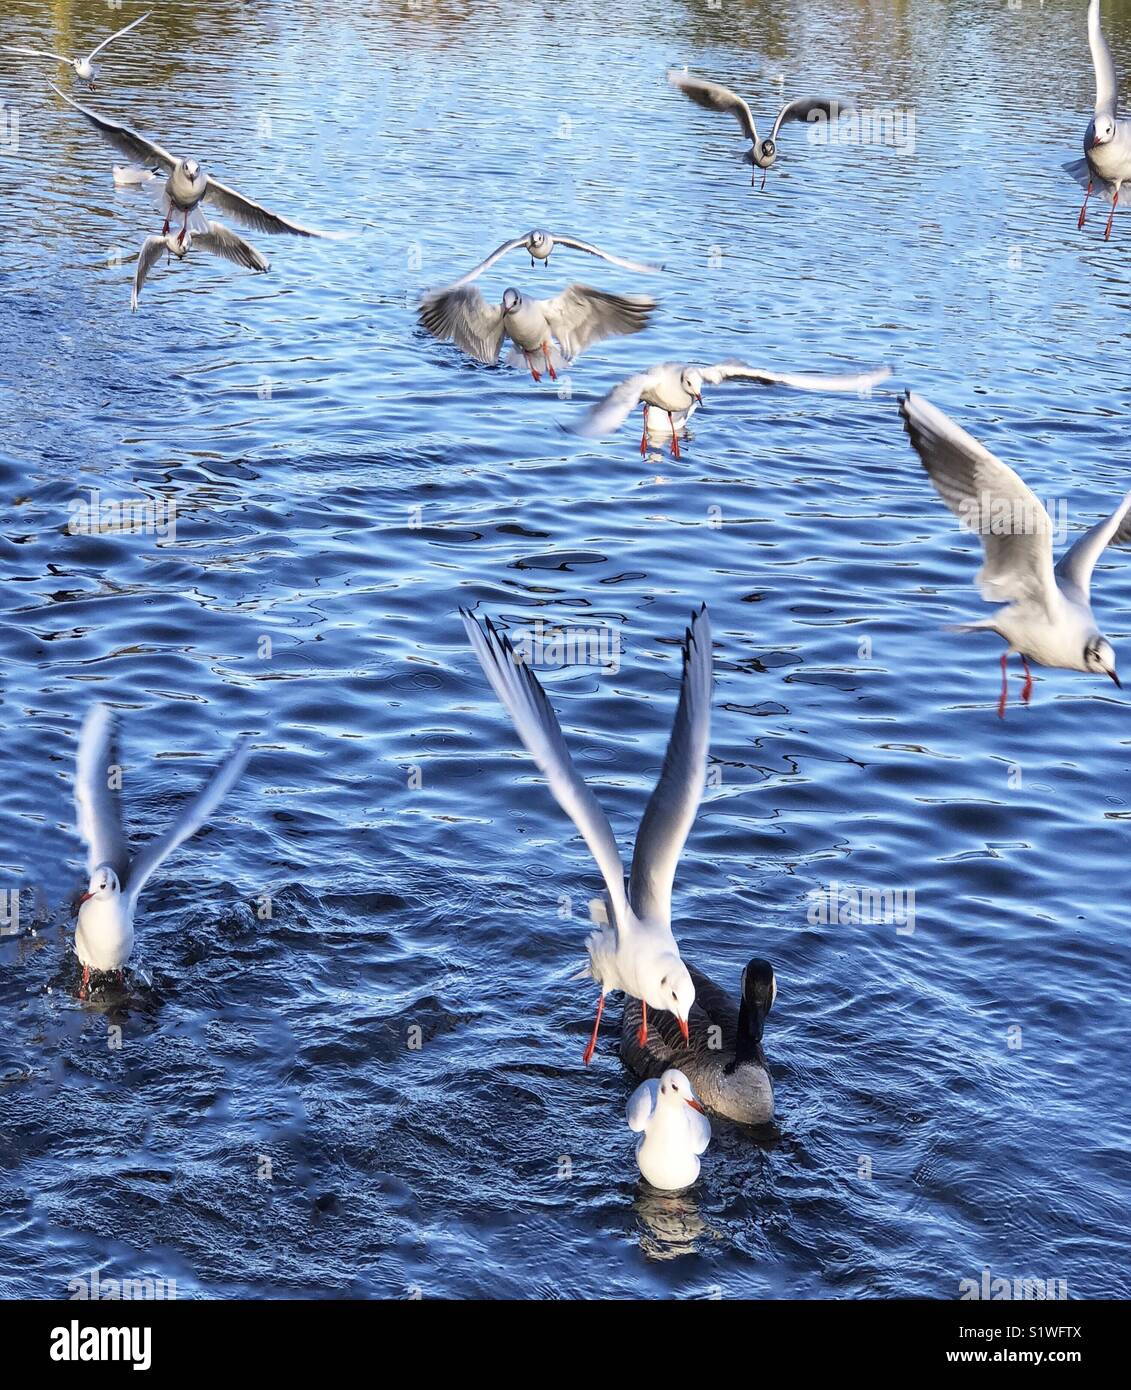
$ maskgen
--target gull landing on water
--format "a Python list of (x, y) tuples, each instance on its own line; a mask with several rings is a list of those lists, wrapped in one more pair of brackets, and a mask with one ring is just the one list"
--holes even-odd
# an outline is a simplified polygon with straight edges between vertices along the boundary
[[(647, 325), (657, 305), (652, 297), (615, 295), (575, 283), (551, 300), (527, 299), (514, 288), (507, 288), (498, 306), (489, 305), (476, 286), (445, 289), (427, 294), (420, 304), (419, 323), (439, 340), (451, 340), (471, 356), (486, 364), (496, 364), (505, 337), (515, 345), (516, 352), (507, 360), (514, 364), (525, 362), (536, 382), (542, 379), (534, 360), (540, 355), (552, 380), (587, 346), (608, 337), (638, 333)], [(562, 351), (554, 347), (555, 338)]]
[(445, 288), (452, 291), (470, 283), (509, 252), (522, 248), (530, 254), (532, 267), (539, 260), (546, 267), (551, 253), (556, 246), (572, 248), (600, 258), (621, 268), (640, 273), (661, 273), (665, 267), (628, 260), (606, 252), (591, 244), (566, 235), (553, 235), (543, 230), (535, 229), (522, 236), (508, 241), (499, 247), (471, 271)]
[(762, 186), (764, 190), (767, 171), (775, 164), (778, 154), (777, 143), (780, 130), (786, 122), (806, 122), (818, 114), (834, 121), (840, 113), (851, 111), (851, 105), (831, 98), (800, 98), (789, 101), (780, 108), (768, 138), (760, 140), (749, 104), (731, 89), (707, 79), (695, 77), (685, 71), (669, 70), (667, 76), (669, 83), (698, 105), (706, 109), (735, 116), (752, 147), (743, 153), (743, 160), (752, 165), (752, 185), (757, 179), (757, 168), (762, 170)]
[(547, 780), (552, 795), (582, 835), (604, 879), (609, 922), (588, 936), (589, 974), (601, 986), (597, 1015), (583, 1061), (588, 1064), (594, 1054), (607, 991), (618, 990), (641, 1001), (640, 1047), (648, 1041), (648, 1007), (673, 1014), (684, 1040), (689, 1038), (687, 1018), (695, 999), (695, 988), (671, 930), (671, 898), (677, 864), (700, 803), (705, 780), (709, 738), (712, 667), (711, 632), (705, 605), (692, 618), (683, 642), (681, 693), (661, 773), (639, 826), (627, 892), (621, 857), (608, 819), (571, 760), (553, 709), (530, 667), (517, 659), (511, 642), (487, 621), (485, 632), (468, 611), (460, 611), (469, 640), (495, 694), (510, 715), (520, 739)]
[(267, 272), (271, 267), (265, 257), (236, 233), (217, 222), (209, 222), (205, 231), (181, 235), (171, 232), (147, 238), (138, 256), (131, 297), (131, 310), (136, 311), (141, 289), (150, 271), (163, 254), (167, 252), (182, 261), (194, 246), (207, 253), (218, 256), (257, 272)]
[(92, 61), (103, 49), (135, 28), (150, 16), (151, 11), (144, 14), (104, 40), (86, 57), (75, 58), (22, 46), (0, 45), (1, 50), (18, 54), (51, 59), (72, 67), (79, 78), (87, 82), (93, 91), (95, 84), (96, 71)]
[(161, 835), (150, 840), (136, 855), (131, 855), (122, 822), (116, 786), (120, 772), (113, 715), (105, 705), (97, 704), (89, 711), (81, 730), (75, 777), (75, 797), (78, 831), (87, 846), (88, 888), (81, 898), (74, 946), (83, 970), (82, 984), (85, 990), (92, 972), (120, 971), (129, 959), (134, 942), (134, 920), (138, 899), (148, 879), (170, 854), (200, 828), (240, 776), (251, 754), (247, 739), (239, 739), (205, 785), (181, 811), (174, 823)]
[(178, 158), (128, 127), (102, 116), (70, 98), (53, 84), (49, 84), (53, 91), (76, 110), (115, 148), (140, 165), (164, 170), (167, 174), (161, 205), (165, 220), (161, 236), (168, 234), (172, 222), (181, 217), (180, 240), (184, 240), (190, 231), (208, 234), (212, 225), (199, 209), (200, 202), (206, 200), (244, 225), (268, 234), (287, 234), (311, 238), (339, 239), (343, 234), (314, 230), (280, 216), (205, 173), (195, 159)]
[(700, 1156), (708, 1147), (711, 1137), (711, 1125), (686, 1076), (681, 1070), (671, 1068), (658, 1078), (645, 1081), (632, 1094), (625, 1109), (629, 1129), (642, 1134), (634, 1149), (640, 1173), (650, 1185), (660, 1190), (675, 1191), (689, 1187), (697, 1180), (700, 1170)]
[(1084, 228), (1088, 200), (1097, 179), (1111, 204), (1103, 239), (1110, 239), (1116, 207), (1131, 200), (1131, 121), (1117, 118), (1118, 81), (1110, 49), (1101, 28), (1099, 0), (1090, 0), (1088, 11), (1088, 35), (1095, 76), (1096, 92), (1095, 111), (1084, 136), (1084, 158), (1067, 164), (1065, 169), (1087, 189), (1078, 220), (1078, 229)]
[(1097, 626), (1090, 603), (1090, 584), (1094, 567), (1108, 544), (1131, 544), (1131, 490), (1110, 515), (1080, 536), (1053, 568), (1052, 523), (1047, 510), (1016, 473), (926, 400), (909, 391), (899, 406), (906, 432), (944, 503), (982, 540), (985, 562), (977, 577), (984, 599), (1005, 604), (984, 621), (960, 626), (961, 631), (993, 630), (1009, 644), (1001, 659), (1002, 683), (997, 712), (1003, 718), (1007, 703), (1007, 663), (1010, 653), (1021, 655), (1026, 677), (1021, 700), (1030, 702), (1033, 683), (1029, 660), (1044, 666), (1104, 674), (1120, 687), (1114, 650)]
[(698, 407), (702, 406), (702, 392), (705, 384), (716, 385), (726, 381), (739, 380), (816, 392), (854, 392), (864, 396), (891, 375), (891, 369), (886, 367), (867, 373), (839, 375), (781, 374), (754, 368), (733, 359), (714, 365), (698, 365), (667, 362), (624, 380), (588, 410), (578, 422), (566, 427), (570, 432), (589, 437), (604, 437), (619, 428), (638, 404), (643, 403), (644, 422), (640, 450), (642, 456), (646, 455), (650, 430), (649, 406), (667, 414), (673, 457), (680, 458), (679, 436)]

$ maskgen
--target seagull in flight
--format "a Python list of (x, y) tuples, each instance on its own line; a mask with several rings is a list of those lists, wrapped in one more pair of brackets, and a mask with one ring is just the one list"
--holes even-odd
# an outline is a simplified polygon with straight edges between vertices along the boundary
[(1131, 201), (1131, 120), (1119, 118), (1117, 113), (1118, 81), (1110, 49), (1101, 28), (1100, 0), (1090, 0), (1088, 11), (1088, 35), (1095, 76), (1096, 98), (1094, 115), (1086, 130), (1084, 140), (1084, 157), (1064, 167), (1087, 189), (1078, 220), (1078, 228), (1084, 228), (1088, 200), (1097, 180), (1111, 204), (1103, 239), (1110, 240), (1115, 212), (1119, 203)]
[(776, 161), (778, 153), (777, 143), (781, 127), (788, 122), (807, 122), (819, 113), (829, 120), (835, 120), (840, 113), (851, 109), (850, 105), (833, 98), (797, 98), (786, 103), (780, 108), (768, 138), (759, 139), (752, 112), (747, 102), (730, 89), (708, 79), (696, 77), (680, 70), (669, 70), (667, 75), (669, 83), (698, 105), (709, 110), (734, 115), (751, 146), (743, 155), (744, 161), (752, 164), (752, 186), (757, 178), (757, 169), (763, 170), (762, 185), (764, 190), (767, 172)]
[(572, 248), (600, 258), (619, 267), (639, 273), (653, 274), (662, 272), (665, 267), (647, 264), (623, 258), (604, 251), (593, 245), (573, 237), (562, 235), (553, 235), (543, 230), (535, 229), (521, 236), (505, 242), (476, 267), (446, 288), (456, 289), (472, 282), (511, 251), (523, 249), (530, 255), (532, 267), (539, 260), (546, 267), (552, 251), (558, 246)]
[(135, 28), (150, 16), (150, 11), (137, 18), (98, 45), (88, 56), (76, 58), (23, 46), (0, 45), (0, 49), (12, 53), (49, 59), (60, 62), (73, 68), (77, 76), (88, 83), (91, 89), (95, 88), (96, 69), (93, 64), (94, 58), (109, 45)]
[(1034, 686), (1029, 663), (1106, 675), (1120, 688), (1114, 649), (1098, 627), (1091, 607), (1090, 586), (1094, 568), (1108, 544), (1131, 544), (1131, 490), (1110, 515), (1082, 534), (1053, 567), (1052, 521), (1045, 507), (1016, 473), (920, 395), (908, 391), (899, 408), (910, 441), (943, 501), (982, 542), (985, 560), (977, 578), (984, 600), (1005, 604), (984, 620), (959, 626), (959, 631), (994, 631), (1008, 643), (1001, 657), (1002, 683), (997, 712), (1003, 718), (1007, 703), (1007, 660), (1012, 653), (1020, 654), (1026, 677), (1021, 700), (1028, 704)]
[(183, 242), (189, 231), (209, 233), (211, 225), (198, 207), (204, 199), (245, 225), (259, 232), (334, 239), (342, 235), (308, 228), (271, 211), (206, 173), (195, 159), (178, 157), (126, 126), (103, 116), (69, 97), (50, 83), (55, 93), (80, 113), (115, 149), (144, 166), (158, 168), (168, 173), (160, 198), (165, 220), (161, 235), (167, 234), (173, 221), (183, 218), (179, 236)]
[(207, 231), (194, 233), (188, 232), (183, 240), (179, 235), (170, 231), (162, 235), (153, 235), (146, 239), (137, 258), (131, 298), (131, 310), (136, 311), (141, 290), (148, 275), (163, 253), (168, 253), (183, 261), (193, 246), (256, 272), (267, 272), (271, 265), (264, 256), (236, 233), (219, 222), (209, 222)]
[(131, 854), (123, 826), (117, 789), (121, 775), (114, 718), (106, 705), (96, 703), (87, 714), (80, 735), (74, 787), (78, 830), (87, 847), (89, 886), (80, 901), (75, 941), (76, 952), (83, 967), (82, 985), (85, 990), (92, 972), (121, 971), (131, 955), (134, 939), (134, 919), (139, 896), (151, 875), (178, 846), (193, 835), (206, 821), (241, 774), (252, 752), (246, 737), (237, 741), (209, 780), (181, 810), (169, 829), (148, 841), (136, 854)]

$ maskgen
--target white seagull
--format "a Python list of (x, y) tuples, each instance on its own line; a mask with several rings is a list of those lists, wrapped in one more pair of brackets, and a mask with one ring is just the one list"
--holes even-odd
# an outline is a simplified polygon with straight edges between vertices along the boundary
[(692, 618), (684, 639), (681, 693), (662, 770), (638, 829), (627, 893), (623, 865), (609, 821), (572, 762), (552, 707), (531, 668), (517, 658), (511, 642), (487, 621), (485, 633), (469, 613), (460, 609), (468, 637), (493, 690), (511, 717), (519, 737), (548, 782), (551, 793), (581, 833), (604, 878), (609, 921), (588, 936), (589, 973), (601, 989), (593, 1032), (583, 1057), (587, 1065), (593, 1056), (607, 991), (620, 990), (642, 1001), (642, 1016), (638, 1039), (642, 1047), (648, 1038), (648, 1007), (673, 1013), (685, 1040), (689, 1037), (687, 1018), (695, 997), (694, 986), (671, 930), (671, 896), (677, 864), (703, 794), (709, 739), (712, 663), (710, 628), (705, 605)]
[(556, 246), (572, 248), (599, 257), (616, 266), (639, 273), (658, 273), (663, 271), (664, 267), (628, 260), (606, 252), (591, 244), (566, 235), (552, 235), (544, 230), (536, 229), (521, 236), (505, 242), (476, 267), (446, 288), (455, 289), (472, 282), (509, 252), (522, 248), (530, 254), (532, 267), (537, 260), (548, 266), (549, 256)]
[(698, 105), (709, 110), (734, 115), (744, 134), (751, 142), (751, 148), (744, 152), (743, 160), (753, 165), (752, 184), (757, 180), (757, 169), (763, 170), (762, 187), (765, 187), (766, 173), (777, 160), (777, 140), (782, 126), (787, 122), (807, 122), (819, 115), (834, 121), (840, 113), (850, 111), (852, 106), (832, 98), (797, 98), (786, 103), (780, 108), (768, 138), (759, 140), (752, 112), (747, 102), (730, 89), (708, 79), (695, 77), (683, 71), (669, 70), (667, 75), (669, 83)]
[(70, 98), (54, 85), (50, 84), (57, 95), (74, 108), (117, 150), (145, 167), (158, 167), (168, 174), (163, 187), (161, 207), (165, 218), (162, 235), (169, 233), (171, 222), (182, 216), (181, 240), (191, 231), (208, 232), (210, 224), (198, 207), (204, 199), (245, 225), (265, 233), (336, 239), (343, 234), (315, 230), (280, 216), (205, 173), (195, 159), (179, 158), (128, 127), (102, 116)]
[[(515, 366), (524, 360), (536, 382), (542, 379), (533, 359), (539, 353), (551, 378), (555, 379), (587, 345), (612, 336), (634, 334), (646, 327), (657, 305), (652, 297), (640, 295), (616, 295), (575, 283), (553, 299), (527, 299), (512, 287), (505, 290), (500, 305), (489, 305), (475, 285), (445, 289), (426, 295), (420, 305), (419, 322), (437, 339), (454, 341), (462, 350), (483, 363), (496, 363), (505, 337), (516, 346), (507, 361)], [(555, 338), (561, 351), (553, 346)]]
[(641, 1133), (634, 1150), (641, 1174), (650, 1185), (661, 1190), (675, 1191), (690, 1187), (700, 1174), (700, 1156), (707, 1148), (711, 1138), (711, 1125), (683, 1071), (673, 1068), (664, 1072), (661, 1077), (643, 1082), (630, 1096), (626, 1109), (627, 1122), (632, 1131)]
[(993, 630), (1009, 644), (1001, 659), (1002, 682), (997, 714), (1004, 717), (1007, 701), (1007, 659), (1013, 652), (1021, 656), (1026, 676), (1022, 701), (1028, 704), (1033, 684), (1029, 663), (1106, 675), (1119, 687), (1114, 650), (1097, 626), (1090, 603), (1090, 584), (1094, 567), (1107, 545), (1131, 543), (1131, 490), (1112, 513), (1080, 536), (1053, 568), (1052, 521), (1042, 503), (1014, 471), (922, 397), (908, 391), (899, 407), (907, 434), (944, 503), (982, 540), (985, 562), (977, 578), (984, 600), (1005, 604), (981, 622), (961, 625), (959, 631)]
[(93, 63), (94, 58), (109, 45), (135, 28), (151, 15), (151, 11), (144, 14), (104, 40), (86, 57), (75, 58), (22, 46), (0, 45), (0, 49), (21, 55), (45, 58), (60, 62), (73, 68), (77, 76), (94, 88), (96, 72)]
[(741, 380), (808, 391), (853, 392), (863, 395), (892, 375), (888, 367), (865, 373), (836, 375), (777, 373), (755, 368), (734, 359), (713, 365), (698, 365), (674, 362), (661, 363), (644, 372), (625, 379), (596, 403), (575, 423), (566, 427), (570, 432), (589, 437), (600, 437), (610, 434), (622, 425), (637, 405), (643, 403), (643, 430), (639, 452), (646, 455), (649, 433), (649, 407), (656, 408), (667, 415), (673, 457), (680, 457), (679, 436), (698, 407), (702, 405), (702, 392), (705, 384), (716, 385), (726, 381)]
[(267, 272), (271, 265), (264, 256), (236, 233), (215, 221), (207, 223), (207, 231), (186, 234), (183, 240), (174, 232), (147, 237), (137, 258), (131, 298), (131, 310), (136, 311), (141, 289), (150, 271), (165, 252), (184, 260), (192, 246), (257, 272)]
[(96, 703), (86, 715), (80, 736), (75, 777), (75, 797), (78, 831), (87, 846), (88, 889), (81, 897), (75, 938), (76, 952), (83, 967), (82, 983), (85, 989), (92, 972), (120, 971), (129, 959), (134, 942), (134, 918), (140, 893), (155, 869), (204, 823), (236, 781), (251, 755), (247, 739), (238, 740), (215, 772), (164, 833), (149, 840), (136, 855), (131, 855), (123, 826), (117, 791), (121, 778), (114, 719), (107, 706)]
[(1118, 82), (1110, 50), (1101, 28), (1099, 0), (1090, 0), (1088, 11), (1088, 35), (1095, 74), (1096, 92), (1095, 113), (1086, 130), (1084, 140), (1084, 158), (1070, 163), (1064, 167), (1087, 189), (1078, 220), (1078, 228), (1084, 227), (1088, 199), (1093, 191), (1094, 181), (1098, 181), (1111, 203), (1104, 235), (1105, 240), (1110, 238), (1116, 206), (1131, 201), (1131, 121), (1117, 117)]

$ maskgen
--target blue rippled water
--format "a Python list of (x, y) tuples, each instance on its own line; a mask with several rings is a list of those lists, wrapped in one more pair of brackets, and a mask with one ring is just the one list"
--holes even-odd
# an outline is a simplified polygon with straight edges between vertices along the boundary
[[(38, 64), (2, 54), (0, 561), (0, 889), (20, 894), (22, 929), (0, 941), (0, 1294), (61, 1297), (76, 1275), (171, 1277), (185, 1295), (918, 1296), (949, 1298), (980, 1272), (1066, 1280), (1071, 1297), (1131, 1294), (1126, 1243), (1131, 1185), (1128, 1109), (1128, 695), (1081, 673), (1039, 671), (1032, 706), (995, 718), (999, 643), (943, 630), (983, 611), (972, 584), (976, 547), (935, 498), (898, 425), (897, 388), (916, 386), (1088, 525), (1128, 487), (1126, 349), (1131, 292), (1131, 214), (1105, 245), (1060, 164), (1076, 156), (1095, 92), (1078, 0), (1010, 7), (973, 0), (608, 4), (157, 1), (152, 19), (110, 53), (91, 101), (299, 220), (355, 234), (335, 243), (252, 237), (273, 259), (263, 278), (199, 256), (156, 272), (131, 316), (129, 258), (154, 224), (144, 191), (113, 189), (108, 147), (48, 90)], [(597, 871), (520, 746), (468, 649), (455, 609), (615, 629), (625, 650), (616, 674), (588, 665), (541, 673), (578, 761), (627, 847), (661, 762), (679, 682), (678, 634), (705, 598), (717, 639), (712, 781), (676, 879), (676, 929), (687, 957), (728, 983), (752, 954), (774, 962), (780, 992), (766, 1032), (779, 1108), (773, 1131), (753, 1136), (720, 1124), (697, 1187), (673, 1198), (638, 1187), (613, 1022), (590, 1069), (580, 1064), (596, 991), (575, 980)], [(218, 815), (151, 881), (130, 985), (77, 1000), (72, 915), (85, 870), (70, 803), (77, 729), (96, 697), (123, 711), (130, 823), (141, 836), (161, 827), (237, 733), (255, 736), (256, 759)], [(662, 299), (647, 333), (594, 346), (557, 387), (473, 364), (415, 327), (415, 298), (536, 224), (670, 267), (653, 283), (568, 251), (535, 270), (516, 255), (482, 279), (485, 293), (589, 283)], [(781, 370), (892, 363), (897, 375), (868, 400), (718, 388), (680, 459), (637, 453), (636, 423), (603, 442), (576, 441), (558, 428), (623, 375), (666, 358), (735, 356)], [(733, 82), (769, 114), (783, 91), (822, 90), (915, 112), (915, 149), (812, 145), (790, 132), (764, 194), (753, 191), (729, 122), (692, 107), (662, 81), (671, 63)], [(9, 0), (0, 37), (78, 49), (108, 28), (101, 0)], [(69, 506), (88, 491), (176, 502), (177, 537), (69, 535)], [(810, 922), (812, 901), (833, 882), (915, 890), (915, 926)], [(1131, 653), (1131, 571), (1112, 550), (1096, 582), (1100, 625)], [(1105, 4), (1112, 47), (1131, 71), (1131, 3)]]

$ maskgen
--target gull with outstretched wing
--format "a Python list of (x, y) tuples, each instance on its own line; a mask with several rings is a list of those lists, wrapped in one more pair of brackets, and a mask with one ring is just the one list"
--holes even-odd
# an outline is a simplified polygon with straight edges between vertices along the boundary
[(73, 68), (77, 76), (88, 83), (94, 90), (96, 71), (93, 62), (94, 58), (112, 43), (134, 29), (150, 16), (150, 10), (104, 40), (85, 57), (75, 58), (26, 46), (0, 45), (0, 50), (22, 55), (45, 58), (62, 63)]

